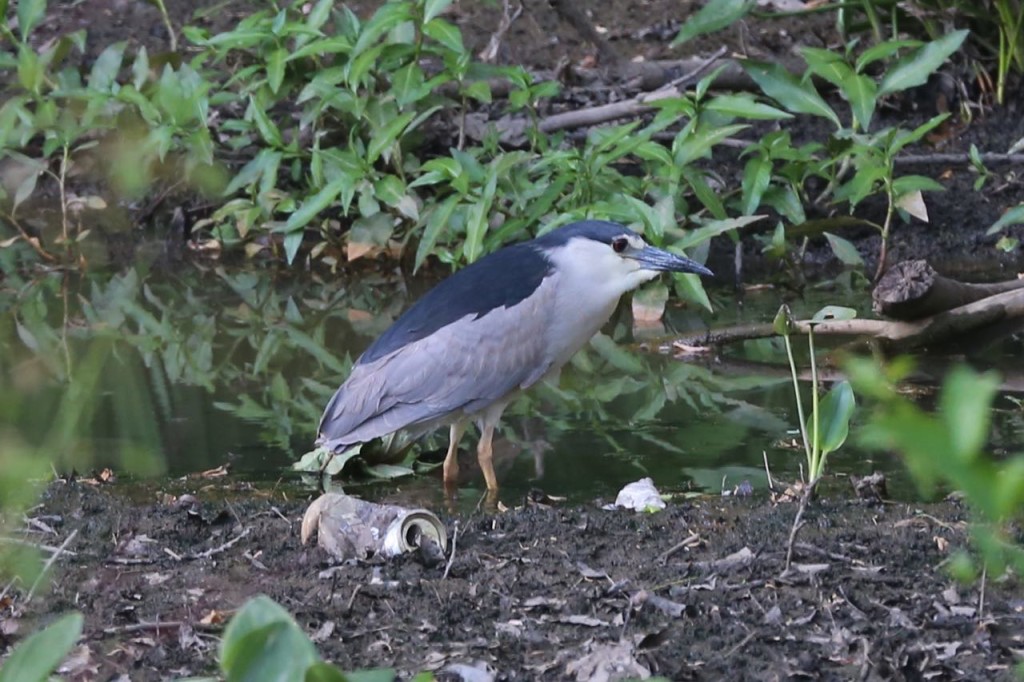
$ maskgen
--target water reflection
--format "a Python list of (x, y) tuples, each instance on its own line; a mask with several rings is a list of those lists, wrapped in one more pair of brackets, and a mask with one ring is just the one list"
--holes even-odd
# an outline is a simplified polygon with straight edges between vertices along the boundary
[[(394, 275), (368, 272), (349, 280), (189, 266), (176, 272), (135, 270), (87, 277), (53, 274), (31, 280), (6, 279), (0, 295), (0, 432), (7, 435), (0, 443), (23, 442), (62, 468), (84, 472), (104, 465), (139, 474), (196, 472), (230, 461), (235, 471), (254, 477), (277, 478), (312, 442), (320, 413), (353, 360), (405, 307), (407, 284)], [(722, 358), (699, 358), (683, 362), (633, 349), (629, 315), (620, 315), (564, 369), (559, 385), (540, 385), (508, 408), (494, 457), (504, 489), (514, 496), (535, 486), (576, 499), (611, 497), (622, 484), (649, 474), (665, 489), (696, 488), (715, 491), (746, 480), (763, 486), (765, 452), (775, 476), (796, 476), (802, 456), (775, 445), (796, 427), (787, 373), (779, 370), (782, 349), (771, 341), (751, 341)], [(763, 311), (748, 299), (746, 310), (723, 308), (716, 323), (770, 318), (779, 299), (767, 293)], [(850, 447), (833, 456), (833, 470), (864, 474), (879, 466)], [(998, 440), (1020, 439), (1023, 410), (1006, 408), (997, 418)], [(422, 470), (443, 457), (444, 432), (425, 443)], [(673, 310), (669, 321), (679, 329), (703, 324), (692, 312)], [(463, 468), (468, 492), (483, 484), (467, 456)]]

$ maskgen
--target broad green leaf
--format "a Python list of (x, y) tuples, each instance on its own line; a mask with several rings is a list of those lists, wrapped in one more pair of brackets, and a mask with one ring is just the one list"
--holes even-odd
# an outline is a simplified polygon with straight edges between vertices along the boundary
[(45, 682), (50, 679), (53, 672), (68, 654), (80, 635), (82, 629), (83, 617), (78, 613), (71, 613), (62, 617), (44, 629), (34, 633), (19, 643), (0, 668), (0, 682)]
[[(843, 380), (832, 387), (819, 404), (819, 449), (823, 457), (841, 447), (848, 437), (850, 420), (856, 405), (853, 389), (848, 381)], [(807, 425), (807, 433), (812, 434), (813, 414)]]
[(988, 439), (991, 415), (990, 406), (999, 386), (999, 380), (994, 372), (979, 373), (959, 364), (946, 377), (939, 400), (939, 410), (949, 440), (946, 447), (959, 459), (964, 462), (972, 461), (980, 455)]
[(681, 239), (674, 243), (675, 247), (681, 249), (689, 249), (702, 243), (716, 236), (741, 228), (765, 218), (763, 214), (719, 220), (709, 221), (698, 228), (691, 230)]
[(307, 197), (302, 203), (299, 209), (293, 213), (283, 227), (275, 231), (292, 232), (300, 230), (335, 200), (344, 187), (352, 183), (348, 177), (342, 176), (325, 185), (321, 190), (311, 197)]
[(90, 89), (108, 93), (115, 83), (122, 64), (126, 42), (122, 41), (109, 46), (97, 57), (89, 76), (88, 85)]
[[(46, 0), (18, 0), (17, 7), (17, 12), (19, 31), (23, 42), (26, 42), (32, 31), (39, 23), (47, 11), (47, 4)], [(0, 15), (0, 20), (6, 21), (6, 11)]]
[(744, 215), (751, 215), (760, 207), (762, 195), (770, 183), (773, 164), (771, 159), (766, 156), (758, 155), (748, 160), (745, 166), (741, 186), (742, 192), (741, 203), (741, 210)]
[(38, 94), (44, 81), (44, 69), (35, 51), (30, 47), (22, 44), (19, 48), (17, 64), (19, 84), (26, 90), (33, 93)]
[(924, 84), (930, 75), (939, 69), (948, 57), (959, 48), (968, 34), (969, 30), (963, 29), (948, 34), (937, 40), (927, 43), (899, 60), (887, 71), (880, 84), (879, 91), (880, 96), (918, 86)]
[(676, 144), (674, 144), (674, 161), (680, 166), (685, 166), (693, 161), (705, 157), (714, 146), (730, 136), (749, 127), (742, 124), (734, 124), (720, 127), (703, 126), (694, 132), (681, 132), (676, 138)]
[(330, 17), (330, 13), (334, 5), (334, 0), (318, 0), (309, 13), (306, 19), (306, 26), (311, 29), (318, 30), (323, 26)]
[(777, 335), (784, 336), (788, 336), (792, 333), (795, 323), (792, 313), (788, 305), (783, 304), (778, 311), (773, 321), (773, 330)]
[(902, 49), (920, 47), (923, 43), (919, 40), (899, 40), (895, 41), (886, 41), (873, 46), (865, 50), (858, 58), (855, 64), (855, 71), (859, 74), (863, 72), (865, 67), (876, 61), (886, 59)]
[(148, 53), (144, 45), (139, 48), (132, 66), (132, 82), (136, 90), (141, 91), (149, 77), (149, 66)]
[(443, 229), (447, 227), (453, 212), (459, 201), (459, 196), (451, 196), (439, 204), (435, 204), (431, 210), (417, 248), (414, 264), (414, 274), (418, 271), (427, 256), (431, 254)]
[(271, 52), (268, 58), (267, 63), (268, 84), (272, 92), (277, 94), (283, 82), (285, 70), (285, 65), (288, 55), (288, 51), (283, 48), (278, 48)]
[(824, 234), (834, 254), (845, 266), (852, 267), (859, 267), (864, 265), (863, 259), (854, 245), (848, 240), (826, 231)]
[(320, 660), (312, 643), (290, 615), (280, 606), (268, 597), (261, 595), (248, 601), (229, 623), (225, 631), (220, 650), (221, 668), (228, 682), (255, 680), (303, 680), (308, 668)]
[(392, 73), (392, 89), (396, 100), (400, 107), (404, 108), (429, 94), (429, 88), (425, 86), (425, 77), (421, 68), (414, 61)]
[(946, 189), (943, 185), (929, 177), (918, 175), (909, 175), (896, 178), (893, 182), (893, 192), (896, 197), (910, 192), (919, 191), (943, 191)]
[(896, 131), (892, 141), (889, 146), (890, 153), (894, 153), (899, 151), (905, 147), (916, 142), (925, 136), (929, 132), (950, 117), (948, 113), (944, 113), (935, 116), (913, 130), (909, 131), (901, 129)]
[(716, 220), (727, 220), (727, 214), (723, 204), (715, 191), (711, 187), (703, 171), (695, 166), (683, 166), (682, 171), (682, 176), (704, 206)]
[(985, 235), (991, 235), (996, 233), (1008, 226), (1024, 223), (1024, 204), (1020, 204), (1003, 213), (1001, 217), (988, 228)]
[(256, 101), (253, 97), (250, 97), (250, 108), (253, 120), (263, 140), (272, 146), (278, 148), (283, 146), (283, 139), (280, 131), (261, 106)]
[(686, 300), (696, 303), (710, 312), (714, 310), (703, 284), (700, 276), (696, 274), (688, 273), (673, 275), (674, 285), (674, 289), (677, 295)]
[(425, 0), (424, 7), (423, 23), (427, 24), (435, 18), (441, 15), (451, 4), (453, 0)]
[(18, 186), (15, 193), (12, 209), (12, 212), (16, 210), (20, 204), (24, 202), (31, 195), (35, 189), (40, 172), (30, 171)]
[(849, 102), (858, 126), (860, 130), (865, 131), (869, 130), (878, 95), (876, 83), (865, 75), (852, 75), (841, 84), (841, 90)]
[(389, 160), (391, 147), (401, 136), (402, 132), (415, 116), (415, 112), (406, 112), (392, 119), (380, 129), (375, 131), (367, 149), (366, 159), (368, 163), (373, 164), (387, 152), (385, 160)]
[(293, 263), (295, 258), (304, 238), (304, 233), (301, 229), (286, 234), (283, 240), (283, 245), (285, 250), (286, 260), (289, 265)]
[(839, 118), (819, 94), (810, 80), (802, 81), (778, 64), (748, 60), (743, 60), (741, 64), (745, 70), (764, 92), (790, 111), (827, 118), (838, 128), (843, 128)]
[(799, 50), (811, 72), (838, 87), (842, 88), (845, 81), (854, 75), (850, 66), (846, 64), (842, 56), (834, 52), (818, 48), (804, 47)]
[(376, 44), (379, 39), (398, 25), (411, 19), (410, 10), (411, 4), (395, 2), (387, 2), (380, 6), (371, 18), (363, 26), (353, 50), (353, 55), (361, 55), (372, 45)]
[(830, 305), (824, 307), (815, 313), (809, 322), (813, 325), (831, 321), (844, 321), (856, 318), (857, 314), (856, 309), (840, 306)]
[(695, 37), (717, 31), (730, 25), (744, 16), (754, 7), (755, 3), (751, 0), (711, 0), (696, 13), (687, 18), (673, 42), (671, 47), (676, 47)]
[(705, 109), (726, 115), (740, 117), (755, 120), (777, 120), (793, 118), (793, 115), (775, 107), (757, 101), (750, 95), (743, 94), (739, 95), (718, 95), (705, 104)]
[(463, 43), (460, 31), (452, 24), (440, 18), (435, 18), (424, 25), (423, 30), (424, 34), (436, 41), (446, 48), (457, 53), (463, 53), (465, 49)]

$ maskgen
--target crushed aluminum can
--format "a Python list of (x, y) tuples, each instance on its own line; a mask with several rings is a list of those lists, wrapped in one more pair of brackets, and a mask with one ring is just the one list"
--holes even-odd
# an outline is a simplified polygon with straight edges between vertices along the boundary
[(301, 525), (300, 538), (304, 545), (316, 531), (318, 545), (338, 560), (363, 559), (376, 555), (391, 557), (425, 548), (425, 544), (433, 544), (443, 552), (447, 551), (447, 531), (442, 522), (430, 511), (422, 509), (408, 509), (397, 506), (372, 503), (342, 493), (326, 493), (314, 501), (305, 512)]
[(655, 512), (666, 508), (666, 504), (655, 487), (652, 479), (648, 477), (628, 484), (621, 489), (616, 498), (615, 506), (642, 512)]

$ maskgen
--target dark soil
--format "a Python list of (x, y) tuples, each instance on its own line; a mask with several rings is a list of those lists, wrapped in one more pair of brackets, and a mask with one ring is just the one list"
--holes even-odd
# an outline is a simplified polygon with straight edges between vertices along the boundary
[(675, 503), (657, 515), (601, 510), (596, 504), (568, 509), (533, 506), (495, 514), (472, 513), (444, 520), (457, 539), (447, 578), (445, 562), (428, 566), (414, 557), (352, 562), (335, 567), (321, 548), (300, 545), (298, 527), (306, 502), (285, 500), (280, 493), (226, 491), (213, 486), (197, 490), (198, 508), (190, 513), (176, 504), (129, 504), (115, 489), (56, 483), (33, 514), (56, 531), (34, 539), (52, 546), (77, 533), (58, 560), (50, 592), (26, 605), (15, 600), (0, 640), (4, 646), (64, 611), (76, 609), (86, 614), (85, 635), (71, 665), (77, 679), (155, 680), (214, 671), (222, 622), (250, 596), (265, 593), (286, 607), (315, 640), (322, 656), (343, 668), (394, 667), (405, 677), (420, 670), (446, 671), (440, 679), (459, 679), (460, 666), (482, 667), (507, 680), (616, 679), (656, 674), (672, 679), (973, 680), (1014, 679), (1013, 666), (1024, 648), (1024, 602), (1017, 581), (990, 578), (984, 586), (963, 586), (950, 579), (942, 566), (966, 541), (965, 515), (958, 504), (873, 504), (825, 498), (811, 508), (797, 544), (792, 572), (784, 577), (785, 548), (795, 504), (774, 505), (764, 498), (703, 498)]

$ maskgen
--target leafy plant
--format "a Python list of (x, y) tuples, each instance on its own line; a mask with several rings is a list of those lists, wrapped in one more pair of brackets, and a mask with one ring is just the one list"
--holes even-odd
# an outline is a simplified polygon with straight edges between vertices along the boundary
[[(999, 386), (999, 379), (993, 372), (979, 373), (962, 366), (952, 370), (945, 378), (935, 414), (929, 414), (901, 393), (896, 386), (908, 376), (913, 367), (912, 361), (904, 358), (882, 366), (868, 359), (850, 360), (845, 368), (857, 390), (870, 404), (871, 411), (859, 439), (871, 449), (898, 451), (924, 496), (932, 496), (941, 485), (962, 492), (974, 515), (972, 538), (989, 572), (1000, 576), (1008, 565), (1024, 572), (1024, 550), (1010, 525), (1020, 520), (1024, 504), (1024, 453), (997, 459), (985, 453), (991, 418), (991, 407)], [(954, 565), (966, 570), (964, 576), (973, 572), (972, 562), (962, 554)]]
[[(792, 221), (807, 217), (801, 204), (828, 202), (846, 204), (851, 212), (867, 197), (881, 192), (886, 200), (886, 213), (882, 225), (871, 223), (882, 236), (877, 275), (884, 271), (893, 217), (898, 211), (926, 218), (920, 192), (944, 189), (938, 182), (923, 176), (896, 176), (894, 159), (903, 148), (918, 141), (946, 118), (940, 115), (909, 131), (898, 127), (869, 132), (878, 98), (920, 85), (961, 45), (968, 32), (958, 31), (932, 42), (884, 41), (856, 55), (851, 42), (843, 54), (818, 48), (805, 48), (800, 51), (809, 68), (803, 77), (797, 77), (778, 64), (746, 60), (742, 64), (763, 92), (788, 111), (827, 119), (836, 130), (825, 144), (793, 149), (785, 133), (772, 134), (745, 151), (753, 155), (743, 178), (744, 210), (752, 210), (763, 200)], [(820, 95), (810, 76), (815, 75), (834, 85), (849, 104), (847, 123)], [(829, 182), (825, 190), (812, 201), (804, 195), (807, 179), (817, 176)], [(879, 77), (870, 77), (870, 67), (901, 52), (906, 52)], [(834, 249), (849, 252), (853, 246), (835, 234), (828, 237)], [(777, 177), (780, 189), (769, 193), (773, 177)], [(809, 225), (805, 221), (794, 226), (796, 232)]]

